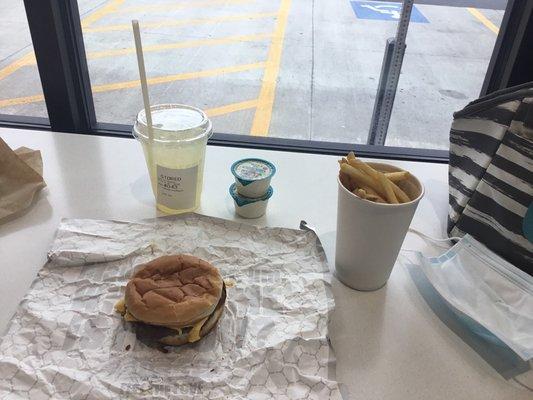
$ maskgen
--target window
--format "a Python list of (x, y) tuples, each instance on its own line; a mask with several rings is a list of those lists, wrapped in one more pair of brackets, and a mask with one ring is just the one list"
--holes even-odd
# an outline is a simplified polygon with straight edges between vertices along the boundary
[(152, 103), (185, 103), (204, 109), (213, 120), (216, 131), (246, 135), (252, 132), (259, 135), (268, 132), (269, 118), (272, 112), (269, 102), (276, 92), (275, 86), (283, 44), (283, 30), (286, 25), (287, 11), (291, 1), (283, 0), (277, 1), (222, 0), (141, 2), (113, 0), (83, 21), (83, 32), (96, 111), (97, 121), (131, 124), (142, 107), (134, 45), (131, 24), (132, 19), (140, 19), (147, 73)]
[[(469, 2), (437, 1), (417, 2), (416, 7), (428, 22), (414, 22), (410, 24), (406, 50), (386, 143), (391, 146), (448, 149), (448, 137), (453, 112), (461, 110), (467, 103), (478, 98), (492, 53), (503, 16), (507, 0), (499, 1), (473, 1)], [(465, 2), (481, 8), (464, 7)]]
[(38, 117), (47, 118), (47, 113), (40, 80), (23, 2), (15, 0), (3, 0), (0, 4), (0, 114)]
[[(59, 60), (60, 69), (44, 72), (43, 85), (56, 93), (47, 103), (52, 129), (130, 136), (132, 124), (142, 104), (131, 24), (132, 18), (140, 21), (152, 104), (163, 103), (184, 103), (204, 109), (213, 121), (215, 133), (212, 143), (334, 153), (356, 146), (366, 155), (393, 156), (446, 160), (452, 114), (477, 97), (487, 81), (492, 79), (494, 86), (512, 81), (498, 76), (509, 58), (497, 55), (526, 39), (511, 27), (527, 24), (527, 18), (519, 19), (518, 14), (529, 15), (531, 7), (512, 0), (506, 12), (507, 0), (478, 1), (422, 0), (413, 5), (406, 41), (407, 45), (385, 141), (370, 141), (384, 146), (366, 147), (383, 71), (384, 53), (389, 39), (396, 36), (402, 13), (402, 1), (350, 0), (156, 0), (66, 0), (60, 3), (49, 0), (25, 0), (34, 39), (44, 41), (36, 47), (40, 70)], [(26, 100), (13, 111), (32, 116), (24, 107), (45, 107), (38, 87), (25, 80), (17, 96)], [(510, 33), (496, 38), (503, 22)], [(61, 23), (44, 23), (57, 17)], [(48, 43), (58, 44), (50, 49)]]
[[(315, 1), (275, 0), (217, 0), (157, 2), (113, 0), (83, 17), (82, 23), (95, 104), (97, 121), (131, 124), (142, 105), (139, 86), (133, 83), (138, 79), (130, 20), (140, 19), (152, 103), (188, 103), (206, 110), (213, 120), (215, 131), (236, 134), (366, 144), (387, 38), (395, 36), (402, 4), (352, 0)], [(386, 144), (404, 147), (447, 149), (452, 113), (478, 97), (505, 7), (505, 1), (495, 2), (496, 9), (490, 10), (451, 6), (455, 3), (443, 1), (443, 5), (417, 4), (412, 11), (407, 49)]]

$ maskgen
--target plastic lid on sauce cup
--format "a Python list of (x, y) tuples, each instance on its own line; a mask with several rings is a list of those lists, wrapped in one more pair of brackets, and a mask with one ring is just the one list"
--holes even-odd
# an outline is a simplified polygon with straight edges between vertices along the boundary
[(256, 181), (271, 178), (275, 174), (276, 170), (275, 166), (268, 161), (257, 158), (249, 158), (245, 159), (239, 160), (232, 164), (231, 169), (232, 174), (240, 181), (244, 183)]

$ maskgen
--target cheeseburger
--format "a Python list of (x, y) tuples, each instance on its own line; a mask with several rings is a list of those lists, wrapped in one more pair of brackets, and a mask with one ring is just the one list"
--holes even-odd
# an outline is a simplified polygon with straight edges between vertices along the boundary
[(209, 263), (191, 255), (175, 255), (160, 257), (145, 264), (135, 273), (126, 286), (125, 297), (116, 304), (115, 309), (122, 314), (124, 320), (134, 324), (137, 337), (148, 345), (156, 344), (160, 347), (166, 345), (176, 346), (197, 341), (209, 333), (216, 324), (223, 312), (226, 296), (225, 285), (218, 269)]

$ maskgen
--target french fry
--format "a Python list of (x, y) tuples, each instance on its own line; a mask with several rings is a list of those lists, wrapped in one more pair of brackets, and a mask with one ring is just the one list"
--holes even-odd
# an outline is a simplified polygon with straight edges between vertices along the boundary
[(376, 170), (369, 165), (357, 158), (353, 152), (349, 152), (347, 156), (342, 158), (339, 162), (341, 169), (341, 182), (348, 190), (362, 198), (381, 203), (397, 204), (412, 201), (409, 197), (396, 183), (408, 178), (410, 175), (408, 171), (398, 171), (385, 173)]
[[(409, 172), (405, 171), (402, 171), (384, 174), (376, 170), (369, 165), (358, 159), (354, 156), (353, 158), (347, 157), (349, 164), (355, 167), (358, 167), (365, 172), (370, 176), (379, 181), (381, 185), (383, 181), (385, 185), (389, 186), (389, 183), (392, 188), (396, 202), (390, 197), (390, 192), (384, 196), (387, 200), (393, 204), (401, 203), (409, 202), (410, 199), (401, 188), (400, 188), (393, 182), (388, 179), (384, 181), (379, 178), (379, 175), (384, 175), (387, 179), (389, 174), (393, 174), (394, 177), (399, 180), (398, 178), (403, 177), (407, 178), (409, 176)], [(386, 192), (388, 189), (385, 187), (382, 188)]]
[[(377, 171), (376, 171), (371, 167), (362, 161), (356, 158), (352, 151), (350, 152), (347, 157), (349, 164), (353, 167), (358, 169), (375, 181), (375, 184), (369, 187), (372, 191), (377, 192), (381, 186), (378, 179), (377, 175)], [(381, 191), (382, 196), (385, 191)]]
[(363, 186), (362, 189), (364, 189), (366, 191), (367, 195), (367, 199), (381, 203), (387, 203), (387, 201), (374, 190), (371, 188)]
[(367, 199), (367, 194), (365, 190), (360, 188), (358, 188), (353, 191), (354, 195), (355, 194), (359, 197), (363, 199)]
[[(359, 169), (366, 173), (368, 175), (377, 180), (377, 174), (378, 172), (370, 166), (364, 162), (356, 158), (354, 154), (352, 153), (348, 154), (347, 159), (349, 164), (354, 167)], [(354, 157), (350, 157), (350, 154), (352, 155)]]
[(376, 181), (366, 174), (349, 164), (343, 164), (339, 167), (341, 167), (341, 171), (349, 175), (352, 180), (360, 187), (364, 186), (371, 188), (379, 194), (383, 195), (381, 186), (378, 181)]
[[(395, 172), (391, 172), (385, 173), (385, 175), (390, 181), (394, 183), (400, 181), (407, 179), (410, 175), (408, 171), (399, 171)], [(344, 162), (347, 162), (346, 157), (342, 159), (346, 161)]]
[(411, 200), (404, 191), (393, 182), (391, 182), (392, 190), (393, 188), (394, 193), (399, 201), (402, 203), (410, 202)]
[(360, 188), (364, 189), (367, 194), (375, 195), (379, 196), (377, 192), (373, 189), (367, 186), (363, 186)]
[(347, 159), (344, 157), (340, 160), (338, 160), (338, 162), (340, 165), (346, 163), (348, 163)]
[(377, 171), (369, 165), (358, 159), (351, 153), (353, 156), (352, 158), (349, 153), (347, 158), (350, 165), (363, 171), (369, 176), (379, 182), (383, 190), (381, 192), (390, 204), (397, 204), (399, 203), (394, 190), (391, 184), (392, 182), (388, 181), (388, 180), (383, 173)]
[(383, 173), (378, 172), (378, 179), (383, 188), (385, 192), (385, 197), (387, 201), (391, 204), (398, 204), (399, 202), (394, 193), (394, 191), (392, 187), (392, 182), (391, 182), (387, 179)]
[(348, 157), (348, 162), (351, 166), (359, 169), (378, 182), (382, 189), (380, 192), (386, 198), (389, 203), (394, 204), (399, 203), (394, 194), (394, 192), (387, 183), (387, 179), (382, 179), (382, 173), (377, 171), (369, 165), (355, 157), (352, 152), (353, 157)]
[(367, 194), (366, 199), (372, 201), (379, 203), (387, 203), (383, 198), (378, 195), (375, 195)]
[(382, 203), (386, 203), (388, 202), (381, 197), (381, 196), (367, 192), (364, 188), (357, 188), (352, 192), (355, 194), (359, 197), (365, 200), (368, 200), (373, 202)]
[(388, 203), (382, 197), (376, 194), (372, 194), (368, 193), (365, 189), (361, 188), (358, 188), (354, 189), (352, 193), (353, 193), (362, 199), (374, 202), (381, 203)]

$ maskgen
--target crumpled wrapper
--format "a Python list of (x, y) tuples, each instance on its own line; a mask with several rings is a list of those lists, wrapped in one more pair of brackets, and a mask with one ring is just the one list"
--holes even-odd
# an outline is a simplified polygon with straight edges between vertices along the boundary
[(31, 149), (24, 147), (19, 148), (14, 151), (0, 138), (0, 222), (6, 218), (24, 210), (30, 206), (36, 193), (41, 189), (46, 186), (42, 176), (43, 172), (43, 166), (40, 151)]
[[(39, 273), (10, 323), (0, 346), (0, 398), (11, 392), (11, 398), (98, 399), (316, 399), (341, 398), (335, 376), (335, 363), (326, 334), (328, 317), (334, 306), (328, 275), (329, 271), (322, 247), (313, 232), (278, 228), (259, 228), (245, 224), (192, 214), (137, 223), (88, 220), (62, 220), (47, 263)], [(228, 285), (225, 311), (216, 328), (199, 342), (175, 348), (165, 354), (138, 341), (131, 328), (112, 308), (123, 295), (125, 285), (137, 266), (163, 254), (189, 253), (207, 260), (219, 268)]]

